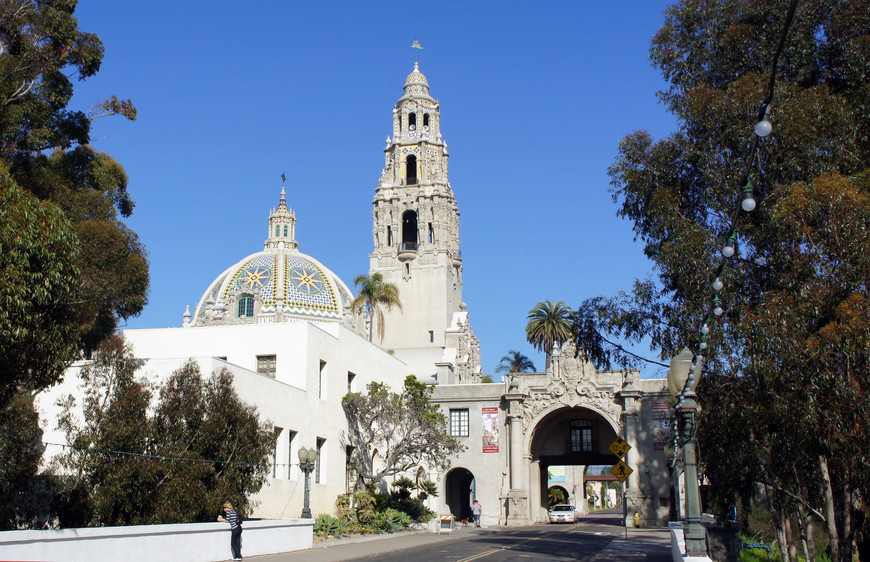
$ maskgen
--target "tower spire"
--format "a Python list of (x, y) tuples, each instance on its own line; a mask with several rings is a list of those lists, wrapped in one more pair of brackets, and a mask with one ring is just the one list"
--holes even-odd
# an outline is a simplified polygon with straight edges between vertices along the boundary
[(268, 236), (265, 245), (265, 249), (298, 249), (298, 243), (295, 239), (295, 227), (296, 223), (295, 214), (287, 205), (285, 188), (286, 176), (282, 173), (282, 185), (278, 207), (271, 212), (268, 220), (269, 224)]

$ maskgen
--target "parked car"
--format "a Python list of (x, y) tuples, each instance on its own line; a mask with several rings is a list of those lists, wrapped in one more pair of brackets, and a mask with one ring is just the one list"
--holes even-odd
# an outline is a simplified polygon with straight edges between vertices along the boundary
[(575, 523), (579, 518), (579, 514), (574, 506), (567, 504), (556, 504), (551, 507), (549, 511), (549, 523)]

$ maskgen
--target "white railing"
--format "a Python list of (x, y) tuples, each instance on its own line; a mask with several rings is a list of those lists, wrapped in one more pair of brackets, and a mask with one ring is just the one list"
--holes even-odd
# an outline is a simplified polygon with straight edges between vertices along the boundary
[[(184, 560), (191, 562), (207, 562), (231, 559), (230, 532), (227, 523), (209, 523), (41, 530), (0, 532), (0, 560), (37, 561), (52, 560), (68, 562), (87, 561), (97, 562), (141, 559), (151, 562)], [(311, 548), (313, 541), (313, 519), (284, 519), (249, 521), (243, 523), (242, 556), (273, 554)]]

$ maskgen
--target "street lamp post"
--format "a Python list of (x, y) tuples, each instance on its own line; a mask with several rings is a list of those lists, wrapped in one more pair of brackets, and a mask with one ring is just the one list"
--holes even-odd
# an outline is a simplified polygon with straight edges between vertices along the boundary
[[(698, 409), (696, 401), (695, 387), (700, 377), (702, 357), (698, 357), (696, 364), (692, 366), (692, 352), (684, 348), (678, 355), (671, 360), (668, 375), (668, 384), (672, 394), (680, 396), (675, 407), (679, 442), (682, 447), (684, 456), (684, 469), (686, 492), (686, 525), (684, 532), (687, 556), (707, 554), (706, 541), (706, 532), (701, 522), (700, 493), (696, 461), (695, 418)], [(694, 370), (692, 380), (688, 381), (690, 368)]]
[(299, 465), (304, 474), (305, 479), (304, 494), (304, 504), (301, 516), (303, 518), (310, 518), (312, 517), (309, 505), (310, 481), (310, 473), (314, 470), (317, 453), (315, 449), (299, 448), (298, 454), (300, 465)]

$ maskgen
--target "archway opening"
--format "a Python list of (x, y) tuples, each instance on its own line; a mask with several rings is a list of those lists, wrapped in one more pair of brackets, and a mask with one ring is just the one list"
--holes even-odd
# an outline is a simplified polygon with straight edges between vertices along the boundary
[(548, 507), (558, 504), (570, 504), (572, 499), (567, 489), (562, 486), (556, 485), (550, 485), (548, 489)]
[(564, 493), (566, 501), (556, 503), (568, 503), (575, 506), (582, 514), (590, 511), (586, 499), (587, 467), (594, 466), (612, 465), (617, 458), (607, 449), (617, 436), (615, 429), (609, 421), (596, 411), (580, 407), (565, 407), (550, 413), (536, 425), (531, 443), (531, 453), (533, 464), (531, 485), (537, 489), (531, 490), (532, 510), (532, 521), (543, 521), (547, 519), (547, 511), (555, 498), (552, 492), (558, 490), (557, 494)]
[(417, 237), (418, 231), (418, 221), (416, 211), (410, 210), (404, 212), (402, 216), (402, 250), (417, 250), (418, 246), (418, 241)]
[(417, 185), (417, 159), (415, 155), (409, 155), (406, 159), (406, 185)]
[(449, 509), (451, 514), (458, 520), (472, 520), (471, 506), (476, 496), (476, 484), (474, 476), (470, 471), (464, 468), (459, 467), (451, 470), (447, 473), (445, 480), (445, 500)]

